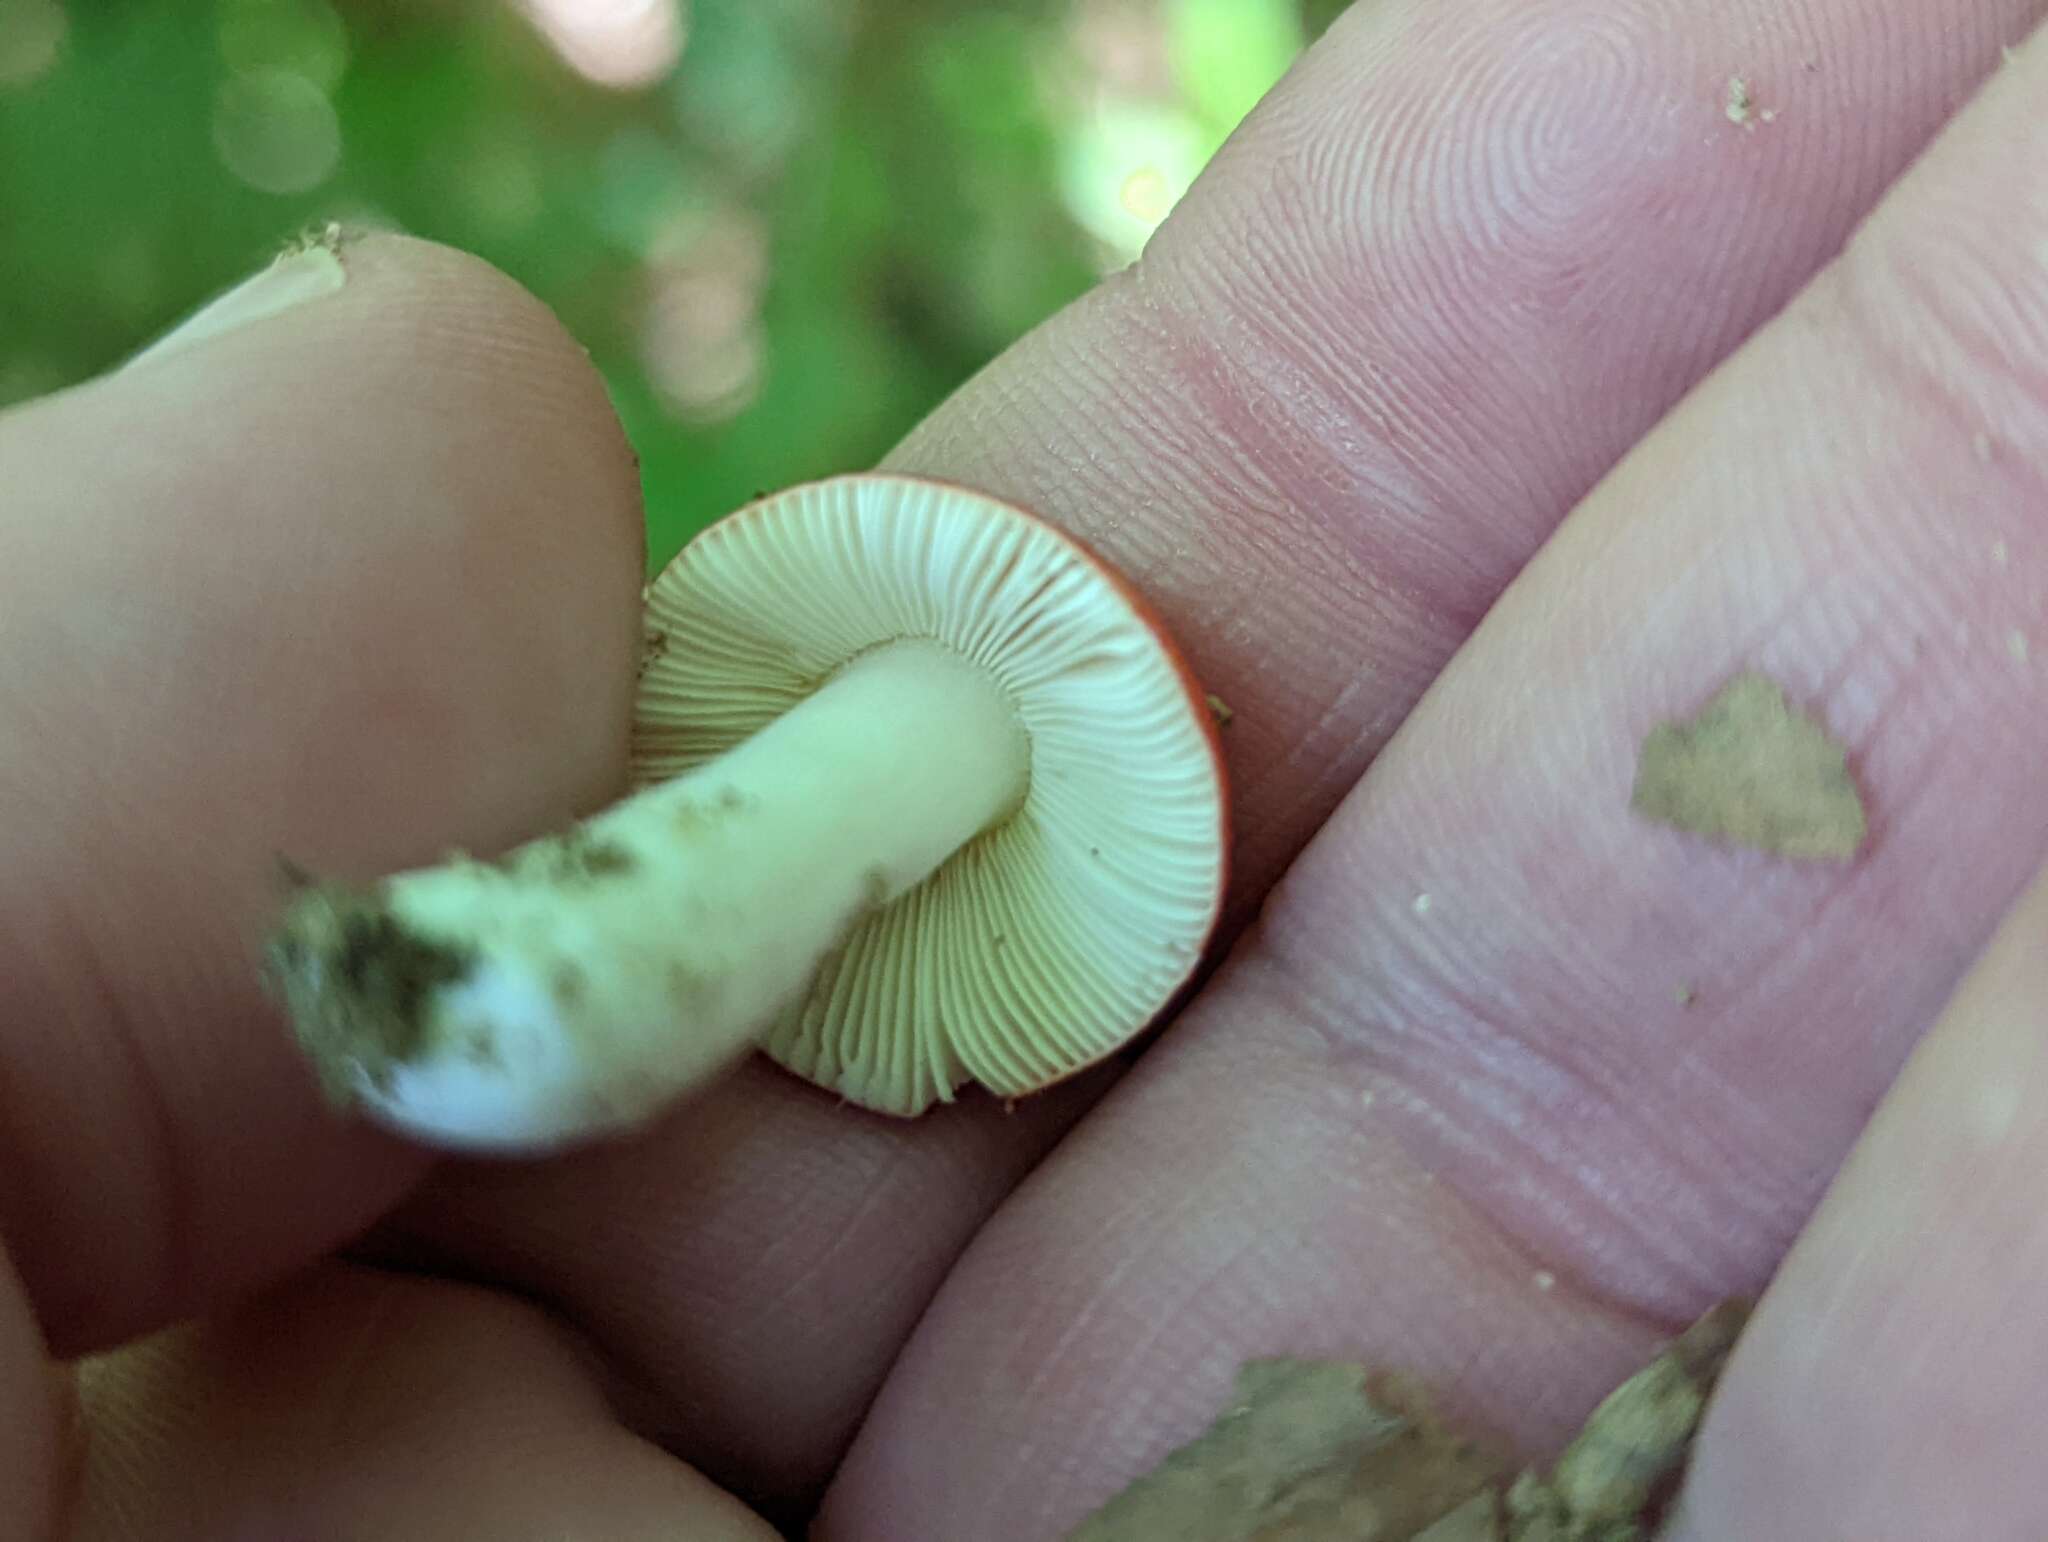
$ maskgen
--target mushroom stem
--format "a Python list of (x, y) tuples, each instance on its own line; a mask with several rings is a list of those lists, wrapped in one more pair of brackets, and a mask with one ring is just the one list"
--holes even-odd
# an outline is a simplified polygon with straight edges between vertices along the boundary
[(462, 859), (398, 875), (362, 891), (315, 885), (295, 898), (269, 951), (270, 973), (305, 1048), (331, 1090), (384, 1122), (446, 1146), (529, 1151), (640, 1122), (746, 1050), (866, 915), (922, 881), (956, 851), (1019, 807), (1028, 787), (1030, 747), (1006, 691), (980, 667), (942, 646), (908, 641), (869, 651), (728, 754), (636, 794), (565, 833), (531, 843), (490, 864)]

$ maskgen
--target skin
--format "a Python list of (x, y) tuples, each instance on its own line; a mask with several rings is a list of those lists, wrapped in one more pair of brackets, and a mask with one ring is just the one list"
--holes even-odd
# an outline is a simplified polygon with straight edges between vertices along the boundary
[[(1449, 1389), (1458, 1411), (1543, 1454), (1664, 1335), (1719, 1295), (1769, 1288), (1704, 1433), (1681, 1538), (2048, 1535), (2036, 1433), (2048, 1403), (2038, 1176), (2048, 1152), (2048, 786), (2048, 556), (2039, 475), (2048, 436), (2048, 47), (1999, 56), (2040, 20), (2039, 1), (1380, 0), (1351, 13), (1267, 102), (1133, 269), (1020, 343), (893, 457), (1031, 504), (1093, 542), (1156, 600), (1235, 719), (1227, 737), (1242, 815), (1235, 948), (1169, 1034), (1135, 1062), (1006, 1111), (975, 1100), (909, 1125), (858, 1116), (756, 1064), (634, 1143), (535, 1166), (443, 1165), (327, 1116), (252, 981), (276, 852), (355, 876), (531, 834), (617, 790), (632, 677), (639, 519), (630, 458), (582, 356), (530, 299), (470, 259), (395, 238), (353, 245), (343, 291), (0, 419), (0, 980), (8, 981), (0, 1090), (0, 1537), (771, 1537), (738, 1499), (826, 1541), (1052, 1537), (1210, 1418), (1242, 1357), (1329, 1353), (1396, 1360)], [(1634, 745), (1748, 666), (1771, 672), (1845, 743), (1873, 816), (1868, 855), (1844, 869), (1716, 850), (1627, 814)], [(1723, 114), (1732, 73), (1777, 117), (1744, 129)]]

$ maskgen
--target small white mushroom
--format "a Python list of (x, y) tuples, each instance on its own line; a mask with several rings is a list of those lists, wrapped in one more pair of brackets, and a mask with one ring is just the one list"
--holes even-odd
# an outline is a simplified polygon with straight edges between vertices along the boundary
[(270, 948), (270, 974), (327, 1086), (383, 1123), (444, 1146), (530, 1152), (641, 1124), (756, 1045), (789, 1069), (866, 1107), (907, 1117), (975, 1081), (1008, 1098), (1036, 1091), (1112, 1054), (1154, 1019), (1194, 970), (1220, 910), (1227, 858), (1226, 794), (1212, 711), (1157, 621), (1118, 577), (1077, 543), (1021, 510), (978, 493), (907, 477), (864, 474), (800, 487), (750, 506), (705, 532), (649, 587), (648, 622), (665, 643), (644, 665), (635, 722), (636, 793), (576, 827), (484, 864), (460, 859), (356, 889), (316, 884), (296, 896)]

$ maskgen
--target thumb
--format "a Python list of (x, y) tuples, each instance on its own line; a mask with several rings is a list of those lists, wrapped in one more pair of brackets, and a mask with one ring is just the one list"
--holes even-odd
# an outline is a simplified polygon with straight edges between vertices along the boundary
[(0, 1229), (50, 1346), (63, 1355), (123, 1339), (295, 1266), (364, 1227), (419, 1170), (419, 1157), (327, 1117), (261, 993), (253, 947), (274, 905), (277, 854), (348, 873), (382, 869), (459, 842), (489, 847), (602, 798), (621, 777), (637, 627), (639, 509), (631, 458), (586, 358), (539, 305), (479, 262), (412, 241), (380, 237), (308, 248), (214, 308), (173, 342), (111, 377), (0, 416), (0, 758)]

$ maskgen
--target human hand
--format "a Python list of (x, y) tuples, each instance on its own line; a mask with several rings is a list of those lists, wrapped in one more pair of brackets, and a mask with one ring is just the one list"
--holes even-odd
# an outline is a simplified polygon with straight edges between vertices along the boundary
[[(2048, 1347), (2032, 1324), (2031, 1178), (2043, 1143), (2038, 890), (1995, 927), (2048, 854), (2037, 641), (2048, 607), (2035, 514), (2048, 336), (2047, 53), (2024, 50), (1895, 190), (1893, 180), (2043, 9), (2038, 0), (1820, 1), (1748, 15), (1676, 4), (1389, 0), (1343, 22), (1228, 149), (1140, 265), (1023, 342), (908, 442), (894, 462), (1010, 495), (1089, 539), (1159, 602), (1234, 720), (1239, 920), (1263, 911), (1202, 997), (1139, 1063), (1002, 1111), (971, 1099), (908, 1126), (854, 1114), (756, 1064), (638, 1141), (540, 1165), (443, 1165), (325, 1117), (252, 980), (273, 851), (358, 874), (529, 834), (609, 795), (621, 774), (639, 569), (631, 464), (581, 359), (529, 302), (463, 258), (386, 239), (351, 247), (344, 288), (0, 421), (8, 568), (0, 577), (0, 966), (12, 1008), (0, 1086), (0, 1226), (19, 1277), (0, 1346), (0, 1485), (20, 1536), (53, 1531), (65, 1415), (38, 1361), (204, 1317), (97, 1365), (85, 1386), (82, 1536), (767, 1536), (666, 1452), (824, 1538), (1050, 1538), (1209, 1419), (1242, 1358), (1286, 1351), (1411, 1367), (1469, 1416), (1542, 1450), (1688, 1314), (1767, 1281), (1861, 1131), (1862, 1144), (1766, 1297), (1702, 1439), (1684, 1538), (2040, 1536), (2048, 1501), (2029, 1464)], [(1796, 866), (1647, 827), (1626, 809), (1636, 743), (1747, 667), (1766, 668), (1848, 743), (1874, 819), (1866, 855), (1848, 868)], [(1863, 1123), (1975, 957), (1968, 983), (1867, 1131)], [(355, 1264), (315, 1262), (382, 1215)], [(1749, 82), (1749, 122), (1724, 115), (1730, 77)]]

